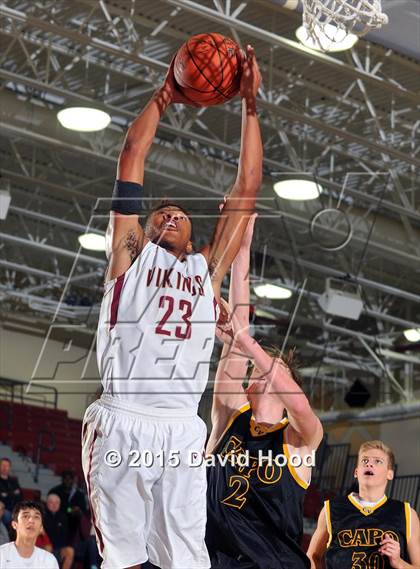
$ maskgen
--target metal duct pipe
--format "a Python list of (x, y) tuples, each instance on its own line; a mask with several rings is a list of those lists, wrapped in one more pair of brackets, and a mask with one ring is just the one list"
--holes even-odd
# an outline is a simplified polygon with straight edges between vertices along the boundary
[(341, 421), (359, 422), (366, 421), (378, 422), (386, 420), (395, 420), (413, 417), (420, 417), (420, 401), (416, 401), (408, 404), (393, 404), (369, 409), (365, 411), (358, 410), (350, 411), (333, 411), (319, 414), (322, 423), (326, 424)]
[(86, 255), (73, 251), (57, 247), (43, 243), (26, 239), (16, 236), (14, 236), (0, 232), (0, 240), (2, 239), (13, 243), (23, 247), (31, 247), (46, 251), (52, 254), (69, 257), (75, 259), (75, 258), (79, 261), (83, 261), (106, 267), (108, 261)]

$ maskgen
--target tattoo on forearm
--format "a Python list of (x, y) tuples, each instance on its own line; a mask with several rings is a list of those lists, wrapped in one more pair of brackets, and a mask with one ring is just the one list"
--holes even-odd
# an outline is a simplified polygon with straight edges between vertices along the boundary
[(134, 231), (131, 231), (127, 233), (124, 246), (128, 250), (131, 260), (134, 260), (138, 254), (139, 250), (139, 244), (138, 240)]
[(209, 263), (209, 273), (211, 278), (213, 277), (219, 264), (219, 259), (213, 256)]

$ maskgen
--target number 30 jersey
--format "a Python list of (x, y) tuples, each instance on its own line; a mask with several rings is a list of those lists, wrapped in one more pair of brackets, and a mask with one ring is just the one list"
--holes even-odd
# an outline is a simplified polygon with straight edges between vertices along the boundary
[(213, 348), (218, 306), (215, 299), (206, 260), (202, 254), (187, 255), (183, 262), (158, 245), (148, 242), (138, 257), (123, 275), (106, 283), (99, 319), (97, 342), (97, 359), (104, 392), (128, 403), (164, 408), (196, 408), (207, 383), (210, 359)]
[(351, 494), (346, 497), (338, 497), (325, 502), (325, 510), (329, 539), (326, 555), (326, 569), (391, 569), (389, 559), (378, 551), (382, 540), (387, 534), (400, 544), (400, 555), (403, 560), (408, 561), (407, 544), (410, 538), (411, 526), (411, 511), (409, 503), (391, 499), (385, 497), (373, 507), (362, 507)]

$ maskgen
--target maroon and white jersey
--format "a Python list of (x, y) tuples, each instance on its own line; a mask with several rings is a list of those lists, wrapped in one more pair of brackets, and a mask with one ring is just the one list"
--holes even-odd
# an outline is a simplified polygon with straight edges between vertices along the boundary
[(97, 358), (104, 391), (123, 401), (160, 408), (196, 408), (207, 383), (210, 359), (214, 343), (215, 326), (218, 310), (205, 257), (200, 254), (187, 255), (183, 263), (159, 245), (148, 242), (137, 259), (123, 275), (106, 283), (99, 319), (97, 343)]

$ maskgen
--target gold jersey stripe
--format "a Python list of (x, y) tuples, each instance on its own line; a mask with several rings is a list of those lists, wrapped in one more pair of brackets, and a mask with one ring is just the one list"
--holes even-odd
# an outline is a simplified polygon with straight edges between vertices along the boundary
[(329, 536), (329, 538), (327, 543), (327, 547), (328, 549), (330, 545), (332, 540), (332, 527), (331, 518), (330, 505), (330, 501), (328, 500), (324, 502), (325, 509), (325, 513), (327, 528)]
[(381, 507), (388, 500), (387, 496), (384, 496), (375, 506), (369, 507), (364, 507), (355, 500), (356, 499), (350, 493), (347, 497), (348, 499), (352, 504), (354, 506), (364, 515), (367, 516), (371, 515), (374, 511)]
[(224, 436), (231, 426), (237, 417), (250, 409), (250, 405), (251, 404), (247, 403), (243, 405), (238, 409), (238, 410), (234, 412), (227, 424), (227, 425), (219, 439), (220, 442)]
[(407, 543), (410, 541), (411, 537), (411, 508), (409, 503), (408, 502), (404, 502), (405, 513), (406, 525), (406, 539)]
[(283, 443), (283, 452), (287, 459), (287, 465), (290, 473), (299, 486), (306, 490), (309, 486), (309, 483), (301, 478), (300, 477), (297, 472), (294, 466), (291, 464), (290, 459), (290, 455), (287, 442), (287, 436), (285, 432)]

